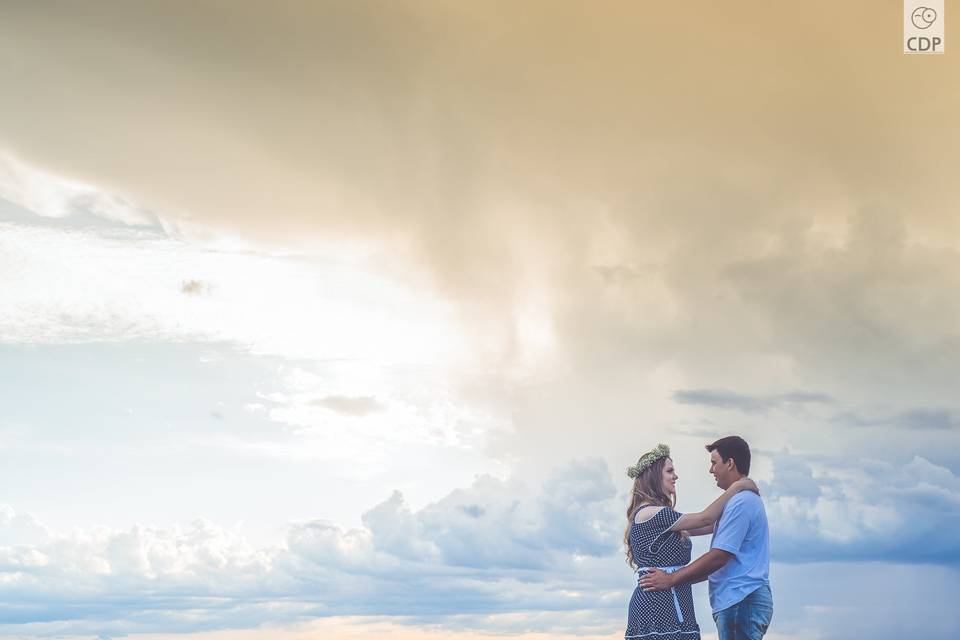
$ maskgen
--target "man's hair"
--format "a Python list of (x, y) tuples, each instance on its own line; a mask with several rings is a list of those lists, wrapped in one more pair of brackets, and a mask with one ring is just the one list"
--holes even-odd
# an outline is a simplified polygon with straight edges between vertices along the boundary
[(744, 475), (749, 475), (751, 456), (749, 446), (746, 441), (738, 436), (728, 436), (719, 439), (705, 447), (708, 452), (716, 450), (719, 454), (723, 463), (733, 457), (737, 470)]

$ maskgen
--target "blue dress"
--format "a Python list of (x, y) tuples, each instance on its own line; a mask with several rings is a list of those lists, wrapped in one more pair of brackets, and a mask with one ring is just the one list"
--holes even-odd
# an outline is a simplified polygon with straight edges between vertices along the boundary
[[(645, 593), (637, 584), (630, 601), (625, 640), (700, 640), (700, 630), (696, 621), (691, 587), (690, 583), (679, 585), (672, 590)], [(689, 538), (668, 529), (683, 515), (666, 506), (646, 522), (631, 524), (629, 542), (635, 565), (642, 567), (668, 567), (684, 565), (690, 563), (692, 544)]]

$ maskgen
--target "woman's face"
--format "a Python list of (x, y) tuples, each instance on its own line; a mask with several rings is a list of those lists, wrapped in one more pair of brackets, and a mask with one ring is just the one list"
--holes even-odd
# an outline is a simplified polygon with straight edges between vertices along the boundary
[(678, 477), (671, 459), (667, 458), (664, 465), (662, 473), (662, 480), (661, 480), (664, 491), (670, 495), (676, 495), (676, 489), (675, 485)]

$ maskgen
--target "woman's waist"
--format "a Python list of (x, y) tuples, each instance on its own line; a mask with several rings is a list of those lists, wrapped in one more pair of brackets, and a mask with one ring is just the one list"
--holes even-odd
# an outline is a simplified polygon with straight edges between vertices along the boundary
[(644, 556), (633, 556), (633, 564), (637, 567), (660, 568), (675, 566), (684, 566), (690, 563), (690, 556), (674, 556), (669, 558)]

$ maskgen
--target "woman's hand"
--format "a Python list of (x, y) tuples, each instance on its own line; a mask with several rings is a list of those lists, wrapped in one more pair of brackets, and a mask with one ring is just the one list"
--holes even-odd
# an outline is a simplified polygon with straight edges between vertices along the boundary
[(738, 480), (734, 483), (738, 488), (740, 490), (744, 490), (751, 491), (759, 495), (760, 493), (759, 489), (755, 482), (747, 476)]

